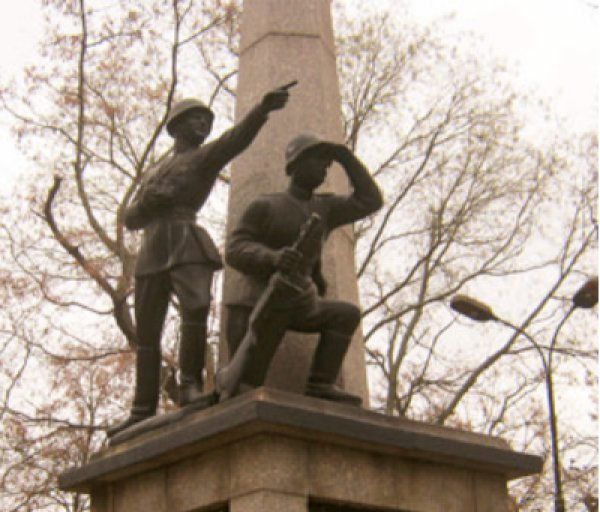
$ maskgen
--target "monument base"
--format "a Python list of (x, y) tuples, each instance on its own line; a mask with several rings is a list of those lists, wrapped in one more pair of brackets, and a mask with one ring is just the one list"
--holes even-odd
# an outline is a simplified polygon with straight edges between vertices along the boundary
[(266, 388), (261, 388), (140, 435), (97, 454), (88, 465), (62, 473), (59, 486), (64, 490), (90, 493), (93, 512), (344, 512), (356, 511), (449, 512), (507, 512), (507, 480), (541, 471), (542, 458), (513, 451), (500, 439), (386, 416), (357, 408)]

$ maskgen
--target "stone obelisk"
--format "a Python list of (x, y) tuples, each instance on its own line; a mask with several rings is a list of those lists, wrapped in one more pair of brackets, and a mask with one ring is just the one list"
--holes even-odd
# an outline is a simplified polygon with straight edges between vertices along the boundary
[[(300, 82), (291, 90), (290, 100), (284, 110), (276, 112), (247, 151), (235, 160), (232, 166), (227, 233), (231, 232), (248, 203), (260, 194), (284, 190), (289, 183), (285, 173), (284, 151), (288, 142), (298, 134), (308, 132), (324, 139), (339, 142), (343, 141), (342, 115), (334, 45), (330, 0), (245, 0), (242, 21), (236, 111), (236, 121), (241, 119), (266, 91), (296, 79)], [(328, 297), (341, 299), (358, 304), (358, 296), (354, 257), (354, 242), (351, 229), (347, 227), (335, 231), (327, 241), (323, 258), (323, 271), (328, 284)], [(266, 381), (268, 386), (299, 393), (303, 392), (317, 338), (288, 332), (274, 359)], [(368, 406), (365, 357), (359, 328), (349, 349), (340, 375), (339, 384), (350, 392), (363, 397), (364, 404)], [(319, 191), (341, 193), (348, 192), (347, 177), (337, 165), (329, 171), (327, 181)], [(223, 297), (225, 305), (244, 284), (235, 270), (226, 267)], [(221, 359), (226, 360), (226, 342), (222, 340)]]

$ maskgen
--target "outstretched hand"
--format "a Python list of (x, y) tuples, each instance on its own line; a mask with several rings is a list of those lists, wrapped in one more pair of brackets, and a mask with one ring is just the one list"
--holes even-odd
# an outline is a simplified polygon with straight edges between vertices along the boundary
[(289, 98), (289, 89), (297, 84), (299, 82), (295, 79), (294, 81), (279, 87), (269, 92), (263, 97), (262, 102), (263, 106), (268, 112), (284, 108)]

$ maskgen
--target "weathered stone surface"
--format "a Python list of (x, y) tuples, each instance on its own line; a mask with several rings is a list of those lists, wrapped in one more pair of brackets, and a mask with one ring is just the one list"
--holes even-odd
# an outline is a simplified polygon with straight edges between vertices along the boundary
[(288, 511), (306, 512), (309, 500), (400, 512), (507, 512), (506, 480), (540, 471), (541, 458), (513, 451), (500, 439), (383, 415), (353, 407), (266, 388), (261, 388), (211, 408), (185, 417), (178, 423), (167, 423), (161, 428), (107, 449), (85, 467), (62, 474), (62, 489), (92, 492), (94, 512), (148, 511), (191, 512), (216, 509), (230, 502), (230, 510), (271, 512)]
[(508, 508), (508, 500), (506, 480), (502, 475), (478, 472), (474, 475), (475, 485), (475, 499), (477, 512), (505, 512)]
[(245, 495), (232, 499), (230, 503), (230, 512), (307, 512), (307, 498), (299, 495), (282, 493), (276, 493), (269, 491), (258, 491), (253, 493)]
[(475, 501), (473, 493), (473, 484), (474, 472), (444, 465), (420, 463), (414, 464), (408, 475), (403, 474), (398, 477), (411, 489), (410, 493), (404, 495), (402, 503), (407, 509), (416, 512), (479, 512), (475, 508)]
[(112, 488), (109, 486), (100, 486), (92, 490), (91, 495), (91, 512), (112, 512)]
[[(300, 84), (291, 90), (290, 101), (284, 110), (272, 116), (250, 148), (233, 162), (227, 228), (229, 234), (250, 201), (260, 194), (283, 190), (288, 185), (284, 170), (284, 150), (290, 139), (302, 132), (311, 132), (324, 139), (341, 142), (343, 138), (339, 88), (335, 59), (330, 7), (330, 0), (245, 0), (241, 31), (241, 49), (236, 108), (236, 119), (241, 119), (264, 91), (298, 78)], [(315, 345), (315, 336), (304, 336), (288, 333), (273, 361), (266, 385), (296, 392), (303, 392)], [(351, 231), (347, 228), (335, 231), (327, 242), (323, 258), (324, 274), (329, 284), (328, 297), (339, 298), (358, 304), (358, 298)], [(364, 405), (369, 405), (364, 354), (361, 335), (358, 331), (348, 351), (340, 376), (340, 383), (350, 392), (362, 397)], [(226, 268), (224, 280), (224, 303), (230, 301), (245, 284), (232, 268)], [(349, 189), (342, 169), (337, 166), (329, 174), (322, 190), (343, 193)], [(221, 361), (227, 361), (226, 343), (222, 342)], [(228, 319), (224, 311), (223, 323)]]
[(280, 8), (280, 0), (264, 0), (260, 1), (246, 0), (244, 4), (245, 11), (244, 16), (244, 35), (240, 49), (242, 54), (260, 42), (269, 35), (282, 37), (295, 35), (318, 38), (321, 44), (325, 45), (331, 54), (334, 55), (333, 33), (329, 13), (329, 1), (319, 2), (300, 0), (290, 0), (286, 2), (285, 9)]
[(246, 439), (236, 443), (230, 447), (231, 487), (232, 495), (240, 495), (257, 490), (275, 490), (279, 492), (295, 493), (305, 496), (308, 491), (307, 480), (308, 456), (306, 444), (303, 442), (279, 436), (270, 436), (258, 435), (250, 444)]
[(170, 512), (166, 502), (165, 483), (165, 469), (160, 469), (153, 471), (144, 473), (119, 482), (114, 485), (113, 506), (113, 512), (147, 512), (151, 510), (154, 512)]
[[(425, 463), (486, 472), (510, 478), (538, 472), (541, 467), (541, 458), (512, 451), (505, 442), (499, 439), (398, 418), (394, 418), (348, 406), (266, 388), (256, 390), (214, 407), (188, 416), (179, 423), (171, 424), (104, 451), (86, 466), (63, 473), (60, 479), (61, 487), (66, 490), (81, 490), (86, 492), (107, 482), (128, 478), (161, 467), (167, 467), (193, 457), (201, 457), (213, 450), (235, 446), (242, 440), (252, 437), (256, 446), (238, 446), (237, 461), (241, 458), (241, 453), (251, 450), (254, 458), (261, 461), (265, 468), (249, 463), (256, 475), (236, 476), (236, 486), (245, 486), (249, 491), (256, 479), (265, 478), (269, 485), (277, 485), (286, 490), (300, 486), (296, 477), (302, 478), (302, 462), (307, 456), (298, 443), (307, 441), (349, 448), (368, 453), (390, 455), (401, 461), (413, 460)], [(273, 444), (271, 436), (284, 435), (288, 440)], [(272, 470), (281, 474), (270, 474)]]
[(164, 470), (147, 472), (93, 491), (94, 510), (101, 512), (116, 512), (122, 510), (167, 510), (171, 512), (191, 512), (201, 510), (215, 510), (230, 503), (230, 510), (260, 510), (266, 512), (286, 510), (307, 511), (309, 500), (324, 503), (343, 504), (357, 509), (423, 512), (507, 512), (506, 478), (502, 475), (410, 458), (310, 439), (297, 440), (280, 433), (264, 434), (258, 433), (215, 450), (210, 450), (165, 466)]
[(326, 444), (311, 444), (310, 449), (309, 467), (310, 491), (310, 496), (317, 499), (332, 500), (354, 504), (382, 507), (398, 507), (396, 472), (396, 465), (403, 464), (393, 458), (382, 454), (372, 453)]
[(505, 476), (412, 459), (318, 441), (292, 439), (282, 434), (256, 434), (222, 448), (208, 451), (167, 466), (164, 470), (148, 472), (93, 490), (93, 510), (100, 512), (117, 512), (123, 510), (167, 510), (171, 512), (188, 512), (229, 505), (231, 510), (260, 510), (264, 512), (287, 510), (307, 512), (309, 499), (324, 503), (336, 503), (359, 509), (422, 512), (507, 512), (507, 498)]
[(227, 447), (210, 451), (169, 466), (166, 475), (166, 484), (167, 500), (170, 512), (180, 512), (193, 510), (212, 504), (226, 502), (230, 495), (230, 476), (229, 453)]

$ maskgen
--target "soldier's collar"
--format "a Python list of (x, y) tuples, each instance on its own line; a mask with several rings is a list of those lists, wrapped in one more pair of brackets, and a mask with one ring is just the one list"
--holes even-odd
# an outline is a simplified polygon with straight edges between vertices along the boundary
[(307, 200), (311, 199), (313, 195), (312, 191), (308, 191), (295, 185), (295, 184), (291, 183), (287, 191), (294, 197), (301, 200)]

